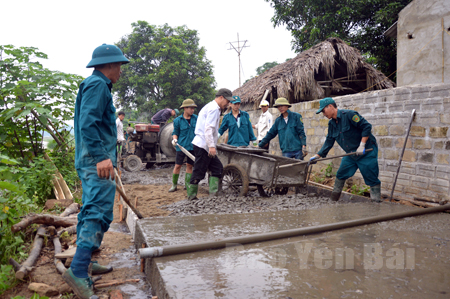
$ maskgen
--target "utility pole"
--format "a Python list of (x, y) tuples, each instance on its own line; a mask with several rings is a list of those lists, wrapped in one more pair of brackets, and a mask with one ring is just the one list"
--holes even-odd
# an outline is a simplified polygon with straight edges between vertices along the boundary
[[(238, 53), (239, 65), (239, 88), (241, 85), (241, 64), (240, 55), (244, 47), (250, 47), (245, 45), (247, 41), (248, 40), (242, 41), (240, 41), (239, 38), (239, 34), (237, 34), (237, 41), (233, 42), (229, 42), (231, 47), (227, 50), (231, 50), (233, 49)], [(244, 43), (241, 48), (240, 43), (240, 42), (244, 42)], [(237, 43), (237, 49), (233, 44), (233, 43)]]

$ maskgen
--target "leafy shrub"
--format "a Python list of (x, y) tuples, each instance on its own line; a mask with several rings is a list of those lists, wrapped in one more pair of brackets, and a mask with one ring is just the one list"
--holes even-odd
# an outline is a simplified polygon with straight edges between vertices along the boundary
[(20, 181), (25, 187), (25, 192), (27, 197), (30, 198), (35, 199), (36, 203), (40, 205), (44, 205), (47, 198), (51, 195), (52, 189), (52, 179), (56, 170), (53, 164), (43, 158), (39, 157), (35, 157), (26, 167), (21, 167), (18, 172), (22, 174)]
[(355, 184), (351, 186), (351, 193), (357, 195), (363, 195), (368, 192), (369, 192), (370, 188), (370, 187), (365, 185), (361, 187)]

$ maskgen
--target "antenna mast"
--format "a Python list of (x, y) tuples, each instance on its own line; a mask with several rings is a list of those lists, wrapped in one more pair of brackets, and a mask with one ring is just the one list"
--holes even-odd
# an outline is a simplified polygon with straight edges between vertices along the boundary
[[(243, 41), (240, 41), (239, 39), (239, 35), (237, 32), (237, 41), (233, 42), (229, 42), (229, 43), (231, 47), (227, 50), (231, 50), (233, 49), (238, 53), (239, 65), (239, 88), (241, 85), (241, 64), (240, 55), (244, 47), (250, 47), (246, 45), (247, 40)], [(237, 49), (233, 44), (233, 43), (237, 43)], [(240, 43), (240, 42), (244, 42), (241, 48)]]

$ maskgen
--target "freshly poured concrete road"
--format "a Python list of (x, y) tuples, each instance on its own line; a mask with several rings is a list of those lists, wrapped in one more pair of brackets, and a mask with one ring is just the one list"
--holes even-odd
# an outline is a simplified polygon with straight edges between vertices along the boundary
[[(359, 298), (448, 298), (450, 294), (450, 215), (441, 213), (397, 220), (319, 234), (238, 246), (234, 246), (221, 250), (212, 250), (150, 259), (146, 260), (146, 273), (157, 298)], [(315, 209), (260, 213), (153, 218), (139, 220), (136, 225), (135, 245), (140, 248), (143, 242), (149, 247), (190, 243), (311, 226), (400, 212), (416, 208), (398, 205), (363, 203), (325, 205)]]

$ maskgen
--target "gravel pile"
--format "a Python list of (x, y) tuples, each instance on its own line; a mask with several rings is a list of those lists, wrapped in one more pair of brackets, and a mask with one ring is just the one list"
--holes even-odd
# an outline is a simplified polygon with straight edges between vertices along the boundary
[(292, 195), (274, 196), (269, 198), (256, 196), (244, 197), (227, 196), (211, 197), (206, 197), (191, 201), (184, 200), (162, 207), (172, 212), (169, 216), (177, 216), (203, 214), (233, 214), (242, 213), (265, 212), (269, 212), (285, 210), (299, 210), (317, 208), (325, 204), (337, 204), (326, 197), (310, 197), (300, 194), (294, 194)]

